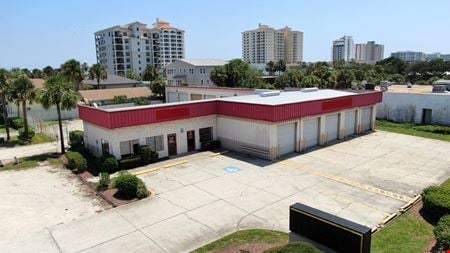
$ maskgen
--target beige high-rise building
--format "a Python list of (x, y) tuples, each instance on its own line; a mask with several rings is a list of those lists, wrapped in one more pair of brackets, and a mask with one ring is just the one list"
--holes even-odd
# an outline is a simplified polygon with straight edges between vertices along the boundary
[(184, 31), (180, 29), (173, 27), (168, 22), (157, 19), (152, 28), (143, 23), (135, 22), (124, 25), (119, 25), (101, 30), (95, 33), (95, 38), (97, 58), (97, 62), (101, 64), (112, 74), (124, 74), (128, 72), (133, 72), (141, 76), (148, 65), (153, 65), (158, 68), (162, 68), (177, 59), (185, 58), (184, 43)]
[(356, 44), (355, 49), (355, 61), (359, 63), (374, 64), (378, 61), (381, 61), (384, 57), (384, 45), (378, 44), (377, 44), (373, 41), (368, 41), (367, 43), (361, 44)]
[(264, 64), (270, 61), (275, 61), (284, 60), (288, 64), (294, 64), (303, 61), (303, 32), (297, 31), (293, 31), (291, 28), (287, 27), (280, 29), (275, 29), (267, 25), (259, 24), (257, 29), (242, 32), (242, 56), (244, 60), (252, 64)]

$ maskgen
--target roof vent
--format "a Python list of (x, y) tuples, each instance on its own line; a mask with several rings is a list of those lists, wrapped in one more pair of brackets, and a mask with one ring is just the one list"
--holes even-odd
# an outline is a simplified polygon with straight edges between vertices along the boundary
[(301, 89), (301, 92), (306, 92), (304, 93), (309, 92), (315, 92), (319, 90), (317, 87), (312, 87), (314, 88), (305, 88)]
[(263, 92), (259, 94), (259, 96), (264, 97), (274, 96), (278, 96), (280, 95), (280, 91), (271, 91), (269, 92)]

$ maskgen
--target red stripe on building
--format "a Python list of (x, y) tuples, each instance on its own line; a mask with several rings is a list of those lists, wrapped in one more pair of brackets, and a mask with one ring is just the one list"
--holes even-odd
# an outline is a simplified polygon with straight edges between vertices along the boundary
[(78, 106), (80, 118), (90, 123), (110, 129), (156, 123), (212, 115), (216, 114), (258, 120), (274, 122), (281, 121), (315, 115), (362, 106), (372, 105), (382, 101), (382, 92), (371, 92), (342, 97), (278, 105), (266, 105), (216, 100), (202, 101), (197, 101), (193, 103), (173, 104), (169, 104), (161, 106), (145, 107), (111, 111), (90, 107), (83, 105)]

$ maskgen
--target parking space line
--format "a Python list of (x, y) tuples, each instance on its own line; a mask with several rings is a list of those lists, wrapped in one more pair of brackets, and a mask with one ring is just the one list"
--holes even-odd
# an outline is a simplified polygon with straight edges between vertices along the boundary
[(392, 198), (406, 202), (409, 202), (413, 200), (413, 198), (393, 192), (387, 191), (370, 185), (364, 184), (345, 178), (327, 173), (317, 170), (305, 167), (304, 165), (296, 162), (290, 161), (281, 161), (281, 163), (294, 168), (319, 176), (341, 183), (357, 188)]
[(179, 165), (184, 164), (188, 162), (187, 160), (183, 160), (181, 161), (180, 161), (168, 164), (161, 166), (156, 167), (147, 169), (145, 169), (133, 172), (131, 174), (135, 175), (139, 175), (147, 173), (156, 171), (162, 169), (164, 169)]

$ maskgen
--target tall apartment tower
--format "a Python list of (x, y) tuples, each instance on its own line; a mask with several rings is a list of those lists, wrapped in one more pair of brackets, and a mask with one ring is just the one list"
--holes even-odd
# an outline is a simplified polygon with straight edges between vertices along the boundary
[(426, 54), (422, 52), (404, 51), (398, 51), (400, 52), (395, 52), (391, 53), (391, 57), (397, 58), (402, 60), (408, 62), (425, 61), (426, 57)]
[(367, 43), (361, 44), (356, 44), (355, 51), (355, 61), (359, 63), (374, 64), (379, 61), (381, 61), (384, 57), (384, 45), (374, 43), (376, 42), (374, 41), (368, 41)]
[(332, 60), (335, 61), (341, 61), (339, 60), (350, 61), (354, 59), (355, 59), (355, 49), (354, 42), (352, 36), (345, 36), (337, 40), (333, 41), (332, 52)]
[(180, 29), (172, 27), (168, 22), (156, 19), (156, 23), (154, 23), (152, 28), (148, 28), (146, 24), (138, 22), (134, 22), (123, 26), (119, 25), (101, 30), (95, 33), (95, 39), (97, 58), (97, 62), (105, 67), (110, 74), (124, 74), (131, 71), (141, 76), (148, 65), (153, 65), (158, 68), (162, 68), (177, 59), (185, 58), (184, 31)]
[(259, 24), (257, 29), (242, 32), (242, 54), (243, 60), (247, 61), (252, 64), (264, 64), (270, 61), (275, 61), (283, 60), (288, 64), (294, 64), (303, 61), (303, 32), (297, 31), (293, 31), (291, 28), (287, 27), (280, 29), (275, 29), (267, 25)]

